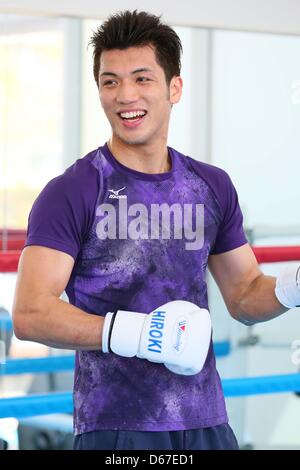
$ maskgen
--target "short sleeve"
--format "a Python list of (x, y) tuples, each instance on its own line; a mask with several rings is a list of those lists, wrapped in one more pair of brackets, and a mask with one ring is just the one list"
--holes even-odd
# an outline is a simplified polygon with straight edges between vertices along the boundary
[(222, 220), (218, 230), (215, 242), (210, 254), (219, 254), (239, 247), (247, 243), (247, 239), (243, 227), (243, 215), (240, 207), (236, 190), (230, 178), (226, 172), (222, 172), (222, 183), (218, 185), (217, 197), (222, 213)]
[(38, 245), (55, 249), (66, 253), (76, 259), (86, 235), (93, 220), (98, 191), (98, 187), (97, 170), (90, 163), (79, 160), (61, 175), (51, 180), (41, 192), (35, 201), (30, 212), (28, 221), (27, 236), (25, 246)]

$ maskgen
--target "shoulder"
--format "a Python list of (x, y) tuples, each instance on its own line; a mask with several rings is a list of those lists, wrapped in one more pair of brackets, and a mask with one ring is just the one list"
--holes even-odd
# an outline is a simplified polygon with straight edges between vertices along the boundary
[(88, 191), (94, 187), (98, 180), (98, 172), (93, 162), (97, 154), (97, 150), (94, 150), (83, 157), (78, 159), (70, 166), (60, 175), (55, 177), (48, 182), (47, 186), (55, 187), (55, 188), (67, 191), (76, 191), (77, 193), (84, 190), (85, 192)]
[(198, 160), (187, 155), (185, 155), (173, 149), (172, 149), (176, 154), (177, 157), (187, 170), (193, 174), (195, 178), (201, 178), (208, 186), (213, 192), (216, 195), (223, 191), (223, 189), (227, 188), (232, 185), (231, 179), (228, 173), (223, 169), (217, 166), (204, 162)]
[(77, 205), (87, 207), (91, 205), (93, 206), (97, 198), (99, 191), (99, 172), (93, 164), (93, 161), (97, 155), (97, 151), (93, 151), (83, 157), (78, 159), (61, 174), (51, 179), (41, 191), (37, 199), (39, 202), (50, 203), (61, 205), (64, 201), (69, 206)]
[(55, 177), (48, 182), (38, 195), (32, 206), (33, 212), (41, 214), (45, 211), (48, 215), (53, 214), (75, 212), (77, 215), (94, 209), (97, 199), (99, 191), (99, 172), (93, 164), (93, 161), (98, 151), (94, 151), (77, 160), (60, 175)]
[(223, 181), (227, 181), (230, 179), (228, 173), (223, 169), (214, 165), (199, 161), (191, 157), (186, 156), (187, 160), (190, 165), (199, 176), (211, 182), (217, 182), (219, 183)]
[(29, 215), (28, 226), (28, 236), (26, 245), (41, 245), (67, 252), (75, 259), (86, 235), (93, 221), (98, 194), (99, 171), (94, 167), (93, 163), (96, 153), (93, 152), (78, 160), (64, 171), (64, 173), (50, 180), (40, 193), (34, 202)]

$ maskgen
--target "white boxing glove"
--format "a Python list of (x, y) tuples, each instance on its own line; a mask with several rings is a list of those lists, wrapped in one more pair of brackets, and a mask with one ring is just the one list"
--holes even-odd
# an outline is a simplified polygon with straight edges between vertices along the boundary
[(275, 293), (277, 298), (282, 305), (288, 308), (291, 308), (300, 306), (300, 265), (290, 265), (281, 272), (277, 278), (276, 281)]
[(115, 313), (108, 313), (105, 318), (102, 339), (102, 352), (113, 352), (121, 356), (130, 357), (136, 356), (142, 359), (146, 359), (152, 362), (163, 363), (170, 371), (183, 375), (192, 375), (200, 372), (205, 362), (209, 348), (211, 337), (211, 322), (209, 312), (190, 302), (181, 300), (166, 303), (149, 314), (124, 311), (119, 311)]

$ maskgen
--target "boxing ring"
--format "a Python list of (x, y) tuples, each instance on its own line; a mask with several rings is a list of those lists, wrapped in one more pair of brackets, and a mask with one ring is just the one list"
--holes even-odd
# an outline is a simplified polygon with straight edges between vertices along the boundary
[[(73, 409), (72, 392), (68, 390), (64, 392), (52, 392), (40, 394), (31, 394), (24, 396), (18, 396), (0, 397), (0, 418), (12, 418), (20, 419), (30, 417), (60, 413), (72, 413)], [(271, 394), (292, 392), (300, 393), (300, 373), (287, 374), (269, 375), (248, 377), (222, 378), (222, 384), (225, 397), (244, 397), (256, 395)], [(74, 368), (74, 353), (61, 355), (45, 357), (23, 358), (15, 359), (8, 357), (2, 358), (0, 362), (0, 384), (5, 377), (24, 374), (34, 374), (72, 372)], [(300, 245), (290, 246), (251, 246), (259, 264), (295, 261), (300, 261)], [(15, 232), (2, 246), (3, 250), (0, 253), (0, 273), (16, 273), (20, 254), (24, 241), (24, 234)], [(230, 341), (215, 341), (214, 346), (215, 353), (217, 358), (224, 358), (232, 352), (232, 346)], [(0, 330), (2, 334), (12, 330), (12, 322), (9, 312), (0, 316)]]

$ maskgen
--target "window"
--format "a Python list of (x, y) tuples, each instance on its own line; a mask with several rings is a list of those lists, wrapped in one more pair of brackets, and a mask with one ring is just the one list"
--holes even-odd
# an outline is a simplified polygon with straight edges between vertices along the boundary
[(24, 17), (20, 18), (10, 15), (1, 15), (0, 19), (6, 26), (1, 28), (0, 41), (0, 114), (1, 118), (0, 135), (0, 188), (1, 194), (0, 217), (0, 227), (25, 228), (30, 208), (35, 198), (45, 184), (62, 170), (63, 137), (63, 58), (64, 36), (58, 20), (48, 20)]

